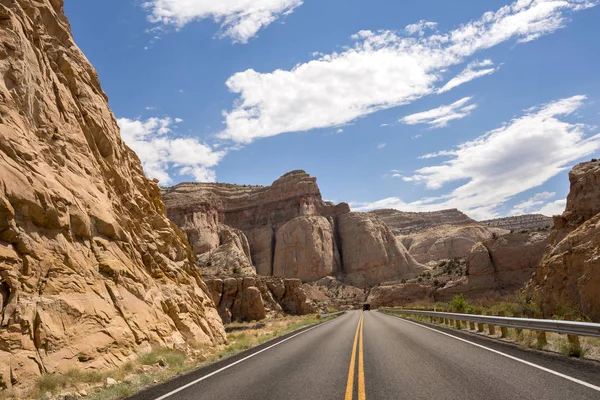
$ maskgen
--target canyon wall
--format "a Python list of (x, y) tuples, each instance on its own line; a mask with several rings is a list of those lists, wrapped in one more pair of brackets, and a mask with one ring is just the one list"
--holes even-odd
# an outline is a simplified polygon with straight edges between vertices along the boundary
[(549, 229), (554, 225), (553, 218), (540, 214), (528, 214), (524, 215), (516, 216), (479, 221), (478, 224), (489, 227), (498, 228), (509, 230), (524, 230), (545, 229)]
[[(405, 277), (414, 277), (422, 268), (408, 253), (386, 225), (376, 215), (368, 213), (351, 213), (348, 204), (342, 203), (337, 205), (323, 200), (315, 178), (300, 170), (287, 173), (278, 179), (270, 186), (246, 186), (226, 184), (194, 183), (182, 183), (162, 191), (169, 218), (183, 229), (200, 261), (200, 267), (205, 272), (207, 265), (202, 261), (204, 253), (214, 251), (222, 245), (217, 231), (223, 226), (238, 229), (248, 242), (251, 254), (248, 258), (255, 267), (258, 275), (301, 279), (305, 281), (314, 281), (327, 276), (339, 276), (348, 283), (360, 286), (374, 285), (382, 280)], [(211, 263), (211, 273), (219, 274)]]
[(64, 13), (62, 0), (13, 0), (0, 2), (0, 188), (0, 387), (22, 389), (34, 382), (36, 377), (45, 372), (65, 372), (71, 369), (100, 369), (119, 365), (151, 345), (215, 344), (225, 341), (224, 329), (207, 289), (200, 277), (185, 237), (167, 218), (158, 185), (144, 176), (139, 159), (121, 140), (118, 127), (99, 82), (96, 72), (74, 42)]
[(554, 217), (554, 227), (550, 235), (551, 249), (547, 252), (532, 279), (525, 288), (526, 292), (538, 296), (545, 316), (550, 317), (561, 310), (570, 309), (589, 317), (596, 322), (600, 322), (600, 161), (594, 161), (577, 164), (569, 173), (570, 187), (565, 211), (562, 215)]
[(281, 316), (285, 314), (302, 315), (313, 313), (317, 311), (315, 303), (308, 299), (301, 280), (266, 277), (229, 277), (227, 278), (207, 278), (206, 283), (210, 290), (213, 300), (224, 323), (239, 321), (248, 321), (261, 320), (268, 317)]

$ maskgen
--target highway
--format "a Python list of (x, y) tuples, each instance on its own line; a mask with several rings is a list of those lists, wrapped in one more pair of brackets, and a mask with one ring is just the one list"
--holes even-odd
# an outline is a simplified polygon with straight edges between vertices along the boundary
[(522, 349), (513, 345), (431, 325), (420, 324), (372, 311), (368, 312), (352, 311), (333, 320), (283, 337), (132, 396), (129, 400), (202, 399), (218, 400), (245, 399), (334, 399), (338, 400), (395, 399), (474, 399), (544, 399), (600, 399), (600, 363)]

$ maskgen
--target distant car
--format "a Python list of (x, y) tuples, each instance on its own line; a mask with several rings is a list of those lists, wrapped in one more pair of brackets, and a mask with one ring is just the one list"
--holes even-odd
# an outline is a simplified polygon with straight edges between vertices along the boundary
[(364, 305), (363, 303), (362, 310), (365, 311), (370, 311), (370, 304), (366, 303)]

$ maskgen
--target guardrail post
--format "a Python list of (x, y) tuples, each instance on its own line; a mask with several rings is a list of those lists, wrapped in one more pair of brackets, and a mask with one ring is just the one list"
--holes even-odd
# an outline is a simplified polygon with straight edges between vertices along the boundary
[[(507, 327), (502, 326), (500, 327), (501, 333), (501, 338), (506, 338), (508, 335), (508, 331)], [(503, 311), (499, 311), (498, 314), (498, 316), (504, 317), (505, 316), (505, 312)]]
[(458, 318), (457, 320), (456, 318), (455, 323), (456, 328), (460, 330), (461, 328), (462, 330), (461, 322)]
[[(488, 331), (489, 335), (495, 335), (495, 326), (492, 324), (488, 324)], [(484, 315), (491, 315), (491, 313), (487, 313)]]
[(477, 323), (477, 332), (484, 332), (484, 324), (482, 323)]
[[(469, 329), (471, 330), (475, 330), (475, 323), (473, 321), (469, 321)], [(472, 312), (468, 312), (469, 314), (473, 314)]]
[(537, 331), (537, 345), (540, 349), (541, 348), (547, 345), (546, 331)]
[[(581, 348), (581, 343), (580, 345), (579, 337), (576, 335), (571, 335), (567, 334), (567, 337), (568, 341), (572, 347), (571, 351), (574, 352), (580, 352)], [(571, 316), (567, 316), (566, 315), (565, 320), (573, 320), (569, 317)]]

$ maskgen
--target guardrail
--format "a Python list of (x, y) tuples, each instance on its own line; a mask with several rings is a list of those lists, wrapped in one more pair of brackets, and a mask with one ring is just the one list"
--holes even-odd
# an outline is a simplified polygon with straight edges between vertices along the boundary
[(347, 312), (345, 311), (340, 311), (336, 312), (323, 314), (319, 314), (317, 315), (317, 319), (321, 319), (326, 318), (331, 316), (335, 316), (339, 315), (344, 314)]
[(448, 325), (452, 325), (452, 320), (458, 329), (462, 328), (462, 321), (469, 323), (469, 329), (484, 333), (484, 325), (488, 325), (488, 334), (494, 335), (496, 326), (501, 327), (501, 337), (507, 337), (507, 328), (515, 328), (518, 336), (523, 329), (537, 331), (539, 343), (546, 344), (545, 332), (553, 332), (561, 334), (566, 334), (570, 343), (576, 347), (580, 347), (578, 336), (583, 336), (600, 337), (600, 324), (584, 322), (560, 320), (536, 319), (486, 315), (467, 314), (444, 312), (417, 310), (408, 310), (385, 308), (380, 308), (379, 311), (409, 315), (415, 315), (429, 317), (431, 322), (436, 322)]

